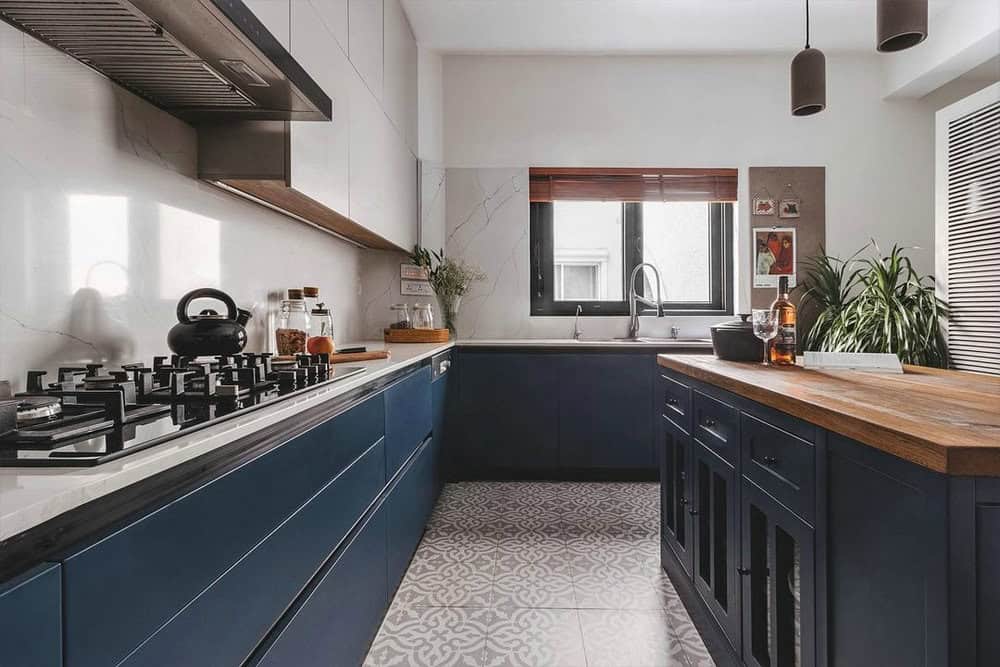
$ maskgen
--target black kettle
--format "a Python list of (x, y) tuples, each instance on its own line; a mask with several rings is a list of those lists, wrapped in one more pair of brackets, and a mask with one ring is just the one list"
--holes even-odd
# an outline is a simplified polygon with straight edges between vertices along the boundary
[[(169, 331), (167, 339), (168, 346), (175, 354), (191, 357), (203, 356), (232, 355), (241, 352), (247, 341), (247, 335), (244, 326), (250, 319), (251, 314), (248, 310), (238, 309), (234, 301), (228, 294), (213, 288), (199, 288), (185, 294), (178, 303), (176, 314), (179, 322)], [(198, 298), (214, 298), (225, 304), (227, 311), (226, 315), (221, 315), (209, 308), (196, 315), (188, 315), (187, 309), (191, 301)]]

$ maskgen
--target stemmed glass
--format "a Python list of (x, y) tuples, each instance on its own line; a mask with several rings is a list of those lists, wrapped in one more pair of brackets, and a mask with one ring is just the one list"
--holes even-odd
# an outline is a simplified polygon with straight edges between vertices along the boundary
[(754, 335), (764, 342), (764, 352), (763, 365), (770, 366), (769, 355), (769, 341), (776, 337), (778, 325), (777, 312), (771, 309), (752, 310), (752, 323)]

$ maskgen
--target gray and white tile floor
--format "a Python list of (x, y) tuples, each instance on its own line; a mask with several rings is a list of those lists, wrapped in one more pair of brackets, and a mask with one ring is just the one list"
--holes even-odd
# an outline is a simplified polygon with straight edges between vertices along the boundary
[(513, 482), (467, 482), (446, 485), (428, 527), (365, 662), (365, 667), (608, 667), (713, 666), (713, 662), (669, 578), (659, 568), (658, 485), (639, 483)]

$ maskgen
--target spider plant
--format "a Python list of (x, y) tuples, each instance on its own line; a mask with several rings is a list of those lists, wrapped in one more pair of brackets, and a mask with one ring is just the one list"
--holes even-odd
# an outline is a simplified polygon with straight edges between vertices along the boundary
[(946, 368), (948, 362), (947, 345), (940, 325), (948, 315), (948, 306), (936, 296), (935, 282), (933, 276), (921, 276), (913, 267), (903, 248), (894, 246), (888, 255), (878, 256), (879, 248), (872, 242), (876, 256), (856, 259), (868, 246), (846, 261), (822, 255), (807, 262), (804, 297), (816, 303), (821, 309), (816, 323), (810, 330), (805, 341), (806, 349), (849, 352), (893, 352), (905, 363)]

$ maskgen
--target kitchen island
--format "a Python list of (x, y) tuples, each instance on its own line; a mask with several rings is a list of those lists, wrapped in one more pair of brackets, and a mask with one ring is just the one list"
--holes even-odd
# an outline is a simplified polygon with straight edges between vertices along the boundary
[(691, 604), (702, 607), (704, 631), (718, 638), (714, 645), (746, 665), (1000, 665), (1000, 506), (1000, 379), (910, 366), (903, 375), (764, 367), (758, 364), (727, 362), (703, 355), (659, 355), (658, 405), (663, 568), (691, 584)]

